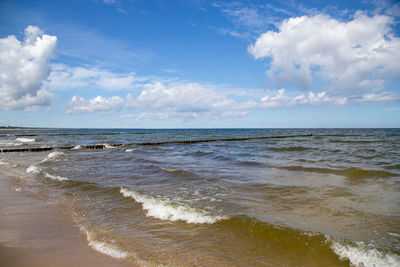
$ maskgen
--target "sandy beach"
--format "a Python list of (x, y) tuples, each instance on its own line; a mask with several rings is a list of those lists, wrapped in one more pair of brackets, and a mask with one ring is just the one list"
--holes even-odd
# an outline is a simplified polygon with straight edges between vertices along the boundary
[(0, 266), (131, 266), (131, 265), (104, 255), (95, 251), (88, 246), (85, 237), (81, 234), (77, 225), (73, 222), (72, 217), (60, 208), (35, 197), (26, 192), (19, 192), (20, 188), (16, 186), (14, 179), (0, 174)]

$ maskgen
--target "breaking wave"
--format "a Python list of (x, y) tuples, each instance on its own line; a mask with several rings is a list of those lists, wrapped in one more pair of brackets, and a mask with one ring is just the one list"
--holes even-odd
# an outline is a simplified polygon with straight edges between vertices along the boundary
[(347, 245), (341, 243), (337, 241), (331, 240), (331, 247), (335, 253), (339, 256), (340, 259), (344, 260), (348, 259), (353, 266), (373, 267), (380, 266), (400, 266), (400, 257), (397, 255), (380, 251), (372, 246), (367, 246), (362, 242), (358, 242), (354, 245), (347, 244)]
[(37, 139), (33, 138), (28, 138), (18, 137), (20, 138), (16, 138), (15, 141), (18, 142), (27, 143), (31, 143), (37, 141)]
[(68, 181), (71, 179), (64, 177), (50, 174), (46, 172), (45, 175), (45, 177), (49, 178), (53, 180), (62, 181)]
[(59, 158), (61, 156), (65, 154), (63, 152), (55, 151), (57, 152), (52, 152), (48, 154), (46, 158), (41, 161), (41, 163), (42, 163), (52, 160)]
[[(61, 156), (65, 153), (56, 151), (57, 152), (52, 152), (47, 155), (47, 157), (38, 163), (35, 163), (31, 165), (26, 169), (26, 173), (30, 173), (37, 174), (42, 172), (44, 170), (39, 165), (48, 161), (53, 160), (60, 157)], [(47, 177), (50, 178), (52, 177)], [(61, 178), (63, 178), (62, 176)]]
[(114, 245), (96, 240), (95, 235), (86, 230), (83, 226), (80, 226), (80, 230), (85, 234), (88, 242), (89, 243), (87, 244), (95, 250), (101, 253), (117, 259), (123, 259), (128, 257), (129, 253), (125, 251), (120, 249)]
[(179, 203), (173, 203), (168, 200), (160, 199), (140, 193), (130, 189), (125, 188), (121, 188), (120, 192), (124, 197), (133, 199), (137, 202), (142, 204), (143, 210), (147, 210), (147, 216), (156, 218), (162, 220), (176, 221), (180, 220), (188, 223), (199, 224), (212, 224), (220, 220), (226, 219), (226, 216), (212, 215), (208, 212), (200, 209), (196, 209)]

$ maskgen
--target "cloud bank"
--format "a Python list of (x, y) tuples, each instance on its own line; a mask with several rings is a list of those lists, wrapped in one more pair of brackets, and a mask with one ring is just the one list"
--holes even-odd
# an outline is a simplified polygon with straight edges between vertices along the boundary
[(41, 106), (48, 105), (52, 97), (50, 93), (43, 88), (43, 83), (50, 73), (49, 66), (49, 61), (56, 46), (57, 38), (46, 34), (36, 26), (28, 26), (25, 30), (24, 42), (21, 42), (13, 35), (0, 39), (0, 108), (5, 110), (18, 109), (22, 109), (34, 106)]
[(316, 79), (328, 83), (325, 88), (338, 93), (384, 89), (384, 80), (389, 79), (400, 79), (400, 38), (395, 37), (390, 26), (394, 23), (391, 17), (384, 15), (377, 15), (370, 17), (358, 11), (352, 21), (342, 22), (323, 14), (312, 16), (295, 17), (285, 20), (280, 24), (278, 32), (269, 31), (261, 35), (248, 49), (249, 53), (257, 59), (264, 58), (271, 59), (270, 67), (266, 72), (269, 78), (277, 83), (279, 87), (294, 85), (305, 90), (315, 87)]

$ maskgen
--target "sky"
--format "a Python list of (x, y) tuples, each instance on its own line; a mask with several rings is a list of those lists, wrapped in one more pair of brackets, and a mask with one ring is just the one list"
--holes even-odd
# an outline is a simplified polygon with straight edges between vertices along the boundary
[(147, 0), (46, 0), (19, 1), (0, 0), (0, 125), (36, 127), (91, 128), (321, 128), (400, 127), (400, 3), (395, 0), (326, 1), (318, 0), (259, 1)]

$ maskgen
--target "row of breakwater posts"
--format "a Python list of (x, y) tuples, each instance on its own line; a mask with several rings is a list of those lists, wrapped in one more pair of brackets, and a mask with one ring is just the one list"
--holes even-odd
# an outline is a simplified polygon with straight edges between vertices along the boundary
[[(105, 149), (109, 147), (120, 147), (143, 146), (157, 146), (173, 144), (192, 144), (212, 142), (227, 142), (242, 141), (262, 139), (279, 139), (283, 138), (304, 137), (309, 137), (313, 135), (311, 133), (307, 135), (301, 135), (279, 136), (275, 136), (253, 137), (235, 138), (221, 139), (211, 139), (187, 140), (175, 141), (153, 142), (136, 143), (122, 144), (111, 144), (107, 145), (103, 144), (89, 145), (85, 145), (79, 146), (79, 149), (90, 149), (94, 150), (99, 149)], [(76, 148), (76, 146), (60, 146), (56, 147), (40, 147), (18, 148), (10, 148), (0, 149), (0, 153), (13, 152), (36, 152), (49, 151), (57, 149), (62, 150), (70, 150)]]

